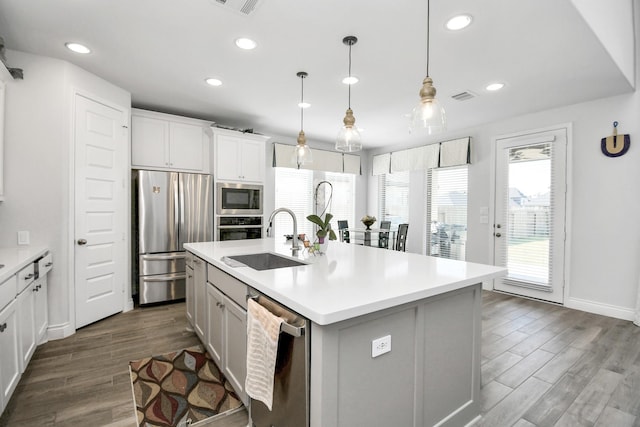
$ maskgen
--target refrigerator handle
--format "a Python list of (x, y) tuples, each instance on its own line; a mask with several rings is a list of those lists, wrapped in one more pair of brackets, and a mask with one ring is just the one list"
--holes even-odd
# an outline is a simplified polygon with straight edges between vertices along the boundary
[(142, 260), (147, 261), (154, 261), (175, 260), (182, 259), (186, 258), (186, 255), (183, 251), (182, 253), (176, 254), (171, 254), (167, 255), (159, 254), (141, 255)]

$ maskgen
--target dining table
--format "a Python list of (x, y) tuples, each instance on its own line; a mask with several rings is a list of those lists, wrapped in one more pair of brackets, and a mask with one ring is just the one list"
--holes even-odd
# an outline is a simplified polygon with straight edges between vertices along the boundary
[(376, 241), (379, 240), (380, 233), (389, 233), (389, 243), (388, 248), (393, 248), (395, 244), (397, 229), (368, 228), (357, 228), (347, 228), (340, 230), (340, 240), (343, 241), (344, 239), (343, 233), (346, 231), (350, 233), (350, 241), (352, 242), (356, 240), (358, 236), (362, 235), (362, 241), (365, 246), (371, 246), (372, 239), (372, 235), (378, 236), (372, 240)]

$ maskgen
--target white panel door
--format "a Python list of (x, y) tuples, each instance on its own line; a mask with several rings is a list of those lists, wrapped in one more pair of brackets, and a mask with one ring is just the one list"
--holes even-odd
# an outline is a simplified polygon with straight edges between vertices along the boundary
[(125, 239), (127, 215), (126, 183), (127, 171), (127, 136), (125, 112), (77, 95), (75, 101), (75, 270), (76, 329), (123, 310), (127, 263), (127, 249)]
[(565, 254), (566, 188), (567, 128), (546, 131), (498, 139), (496, 146), (496, 159), (494, 243), (495, 264), (509, 268), (507, 276), (494, 281), (494, 289), (525, 296), (559, 303), (563, 302)]

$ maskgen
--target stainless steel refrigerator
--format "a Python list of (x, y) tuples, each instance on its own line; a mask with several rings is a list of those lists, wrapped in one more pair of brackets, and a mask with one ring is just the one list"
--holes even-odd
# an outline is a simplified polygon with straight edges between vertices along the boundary
[(183, 247), (184, 243), (213, 240), (213, 180), (211, 175), (158, 171), (138, 170), (133, 172), (134, 213), (133, 217), (135, 246), (132, 253), (137, 255), (133, 265), (134, 283), (133, 294), (138, 294), (141, 305), (185, 298), (185, 253)]

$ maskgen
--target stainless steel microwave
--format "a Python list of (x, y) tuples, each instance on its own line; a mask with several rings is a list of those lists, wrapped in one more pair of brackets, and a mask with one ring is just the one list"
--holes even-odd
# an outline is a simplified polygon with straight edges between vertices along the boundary
[(218, 215), (262, 215), (263, 211), (263, 185), (256, 185), (236, 183), (217, 183), (217, 202), (216, 207)]

